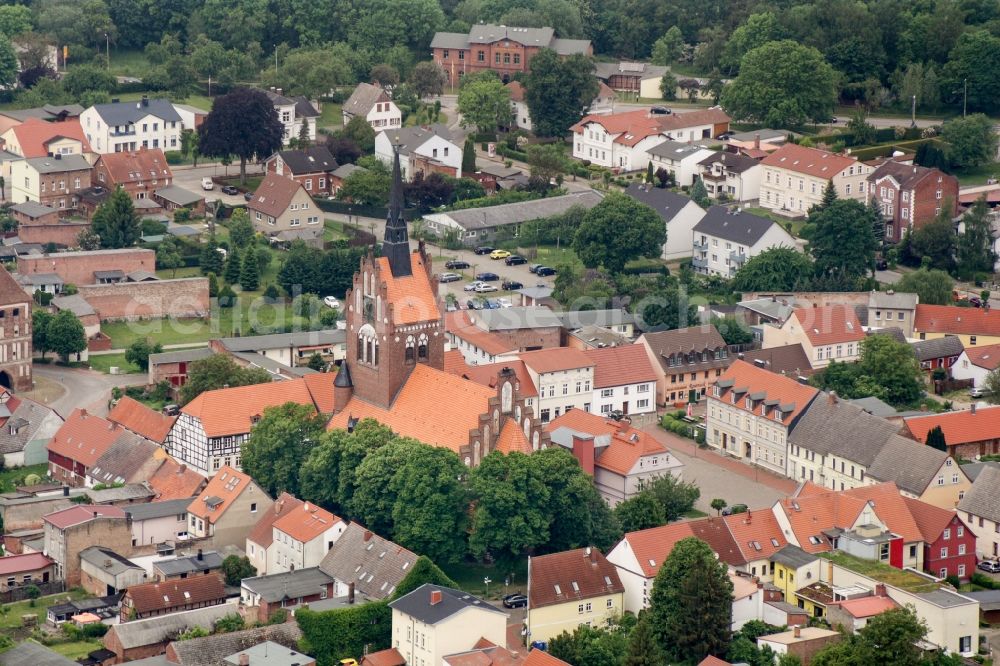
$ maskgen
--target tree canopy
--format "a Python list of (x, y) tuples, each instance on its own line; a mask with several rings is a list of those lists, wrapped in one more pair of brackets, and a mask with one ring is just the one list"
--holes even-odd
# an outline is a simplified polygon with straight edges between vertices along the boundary
[(199, 129), (199, 150), (202, 155), (220, 158), (235, 156), (240, 159), (240, 183), (246, 184), (246, 161), (253, 159), (264, 159), (282, 147), (284, 128), (271, 101), (263, 91), (246, 88), (236, 88), (215, 99), (212, 109)]
[(300, 470), (313, 446), (317, 443), (325, 428), (326, 420), (310, 405), (287, 403), (280, 406), (266, 408), (260, 420), (253, 428), (249, 438), (242, 448), (242, 468), (270, 495), (276, 497), (282, 492), (287, 492), (298, 497), (300, 493)]
[(808, 289), (814, 272), (814, 267), (810, 256), (791, 247), (771, 247), (752, 257), (737, 271), (732, 284), (734, 291), (748, 292), (761, 291), (795, 291)]
[(946, 272), (934, 269), (922, 268), (918, 270), (907, 272), (892, 286), (897, 292), (916, 293), (921, 304), (934, 305), (950, 305), (953, 301), (953, 292), (954, 282)]
[(573, 240), (573, 247), (586, 267), (595, 268), (602, 266), (612, 274), (621, 272), (628, 261), (636, 258), (659, 256), (666, 239), (666, 225), (653, 209), (623, 194), (611, 193), (596, 206), (588, 211)]
[(510, 103), (510, 90), (494, 75), (478, 77), (463, 84), (458, 95), (458, 109), (462, 117), (462, 127), (475, 127), (480, 133), (494, 133), (498, 127), (506, 127), (510, 125), (512, 115)]
[(825, 289), (836, 291), (854, 291), (860, 282), (873, 268), (877, 244), (872, 233), (872, 218), (869, 209), (862, 203), (849, 199), (837, 199), (826, 207), (813, 213), (809, 218), (816, 226), (809, 239), (809, 250), (814, 259), (816, 278)]
[(591, 58), (577, 54), (563, 59), (550, 49), (542, 49), (531, 59), (531, 71), (524, 80), (525, 98), (531, 118), (533, 131), (540, 136), (564, 136), (571, 126), (581, 118), (597, 95), (599, 90), (597, 79), (593, 75), (593, 62)]
[(240, 367), (229, 355), (217, 354), (207, 358), (192, 362), (189, 367), (187, 381), (180, 391), (180, 399), (183, 404), (189, 402), (204, 391), (218, 389), (227, 386), (232, 387), (264, 383), (268, 383), (272, 380), (270, 374), (262, 368)]
[(130, 195), (118, 186), (107, 200), (100, 204), (94, 214), (92, 221), (91, 228), (100, 238), (101, 246), (105, 248), (125, 248), (134, 246), (139, 240), (141, 236), (141, 225)]

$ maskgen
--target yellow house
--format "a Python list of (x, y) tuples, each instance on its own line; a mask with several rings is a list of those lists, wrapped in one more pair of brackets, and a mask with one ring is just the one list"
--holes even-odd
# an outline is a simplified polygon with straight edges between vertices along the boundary
[(810, 617), (820, 618), (825, 617), (828, 604), (834, 601), (832, 588), (828, 583), (822, 582), (816, 582), (801, 588), (795, 592), (793, 603), (807, 612)]
[(936, 339), (949, 335), (958, 337), (966, 348), (974, 346), (1000, 343), (1000, 311), (977, 308), (918, 304), (914, 321), (914, 336), (922, 340)]
[(782, 591), (785, 600), (794, 604), (796, 600), (796, 591), (820, 580), (820, 559), (814, 555), (806, 552), (797, 546), (790, 544), (770, 556), (774, 569), (772, 584)]
[(527, 642), (548, 641), (565, 631), (572, 632), (582, 623), (593, 627), (606, 627), (621, 617), (624, 611), (624, 587), (614, 566), (596, 549), (588, 547), (529, 559), (528, 578)]

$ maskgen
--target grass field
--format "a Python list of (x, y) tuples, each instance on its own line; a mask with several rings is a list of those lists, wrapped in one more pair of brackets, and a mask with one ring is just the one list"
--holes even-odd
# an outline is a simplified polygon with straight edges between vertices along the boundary
[(967, 186), (984, 185), (990, 177), (997, 178), (1000, 174), (1000, 162), (991, 162), (980, 166), (956, 170), (954, 174), (958, 179), (961, 186)]
[(807, 220), (791, 220), (775, 215), (769, 210), (762, 208), (745, 208), (746, 212), (761, 217), (771, 219), (778, 223), (781, 227), (787, 230), (789, 222), (791, 225), (791, 234), (798, 237), (799, 233)]
[(126, 76), (138, 78), (143, 78), (151, 68), (151, 64), (142, 50), (116, 50), (111, 51), (111, 73), (117, 76)]
[(91, 368), (106, 374), (110, 374), (110, 367), (117, 367), (120, 373), (132, 374), (141, 372), (139, 367), (126, 361), (124, 352), (114, 354), (102, 354), (98, 355), (90, 354), (88, 362)]
[(323, 102), (321, 110), (321, 114), (317, 121), (317, 128), (336, 129), (340, 128), (343, 124), (342, 105), (331, 102)]
[[(487, 597), (485, 590), (489, 590), (488, 598), (497, 599), (507, 594), (526, 591), (527, 585), (527, 559), (517, 562), (509, 586), (504, 586), (506, 572), (501, 570), (497, 566), (471, 562), (463, 562), (458, 564), (446, 565), (442, 567), (446, 574), (454, 580), (462, 590), (478, 596)], [(487, 578), (491, 579), (488, 585), (483, 580)]]
[(76, 660), (88, 656), (90, 652), (103, 648), (102, 642), (96, 640), (92, 641), (82, 640), (54, 644), (49, 646), (55, 652), (72, 660)]
[(44, 624), (47, 607), (68, 597), (74, 600), (88, 598), (92, 596), (80, 588), (75, 588), (68, 591), (54, 595), (44, 596), (37, 599), (33, 608), (27, 600), (4, 605), (9, 610), (0, 616), (0, 631), (22, 627), (22, 615), (34, 614), (38, 619), (38, 626)]
[(12, 491), (16, 485), (14, 481), (20, 481), (30, 474), (35, 474), (42, 478), (44, 478), (48, 472), (47, 463), (43, 463), (36, 465), (5, 469), (0, 475), (0, 492)]

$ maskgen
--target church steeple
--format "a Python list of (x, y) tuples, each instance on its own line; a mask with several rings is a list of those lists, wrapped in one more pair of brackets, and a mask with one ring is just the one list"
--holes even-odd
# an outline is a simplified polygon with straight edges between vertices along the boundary
[(394, 157), (389, 207), (382, 250), (383, 256), (387, 257), (393, 277), (412, 276), (411, 253), (406, 223), (402, 216), (403, 202), (403, 188), (398, 150), (394, 150)]

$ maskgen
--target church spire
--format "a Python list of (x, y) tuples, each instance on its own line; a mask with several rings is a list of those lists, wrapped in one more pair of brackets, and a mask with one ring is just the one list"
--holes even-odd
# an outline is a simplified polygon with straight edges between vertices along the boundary
[(402, 216), (403, 202), (403, 187), (398, 150), (395, 148), (391, 184), (389, 208), (382, 250), (383, 256), (387, 257), (392, 275), (396, 277), (411, 276), (412, 272), (410, 247), (406, 223)]

